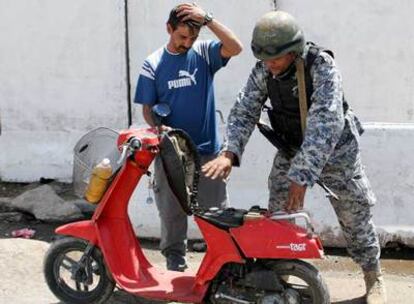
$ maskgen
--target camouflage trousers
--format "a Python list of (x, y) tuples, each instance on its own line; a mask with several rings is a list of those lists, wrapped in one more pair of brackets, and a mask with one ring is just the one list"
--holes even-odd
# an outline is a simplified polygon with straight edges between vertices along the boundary
[[(320, 179), (339, 197), (339, 201), (330, 198), (330, 202), (334, 209), (343, 232), (347, 245), (347, 249), (353, 260), (361, 266), (364, 271), (379, 270), (379, 266), (380, 248), (378, 238), (372, 218), (372, 214), (371, 207), (374, 205), (376, 200), (367, 177), (362, 166), (358, 152), (355, 163), (351, 166), (327, 165), (322, 172)], [(283, 210), (287, 200), (290, 181), (287, 176), (290, 166), (290, 161), (279, 152), (275, 157), (268, 182), (269, 190), (269, 209), (273, 211)], [(352, 172), (345, 172), (349, 167), (353, 167)]]

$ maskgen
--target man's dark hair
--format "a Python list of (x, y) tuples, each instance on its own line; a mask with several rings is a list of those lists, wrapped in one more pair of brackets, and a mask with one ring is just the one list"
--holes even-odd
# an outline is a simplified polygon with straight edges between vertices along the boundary
[(172, 27), (173, 31), (175, 31), (179, 25), (187, 25), (190, 29), (191, 31), (198, 30), (201, 28), (202, 24), (190, 19), (191, 20), (182, 21), (182, 20), (184, 16), (179, 17), (178, 15), (177, 17), (177, 10), (178, 6), (176, 7), (175, 7), (171, 10), (167, 23), (168, 24)]

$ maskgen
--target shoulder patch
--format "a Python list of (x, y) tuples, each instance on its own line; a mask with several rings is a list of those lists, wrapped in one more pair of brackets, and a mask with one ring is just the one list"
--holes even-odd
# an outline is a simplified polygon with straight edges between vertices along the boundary
[(323, 51), (318, 54), (319, 55), (315, 58), (315, 62), (316, 64), (327, 63), (331, 65), (335, 65), (335, 63), (333, 57), (327, 52)]

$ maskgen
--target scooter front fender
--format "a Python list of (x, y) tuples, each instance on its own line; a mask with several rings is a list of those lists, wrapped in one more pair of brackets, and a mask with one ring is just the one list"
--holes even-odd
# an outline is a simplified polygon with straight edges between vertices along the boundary
[(313, 259), (324, 258), (323, 249), (320, 241), (318, 237), (314, 235), (309, 236), (309, 233), (303, 228), (285, 220), (277, 221), (264, 217), (260, 219), (246, 220), (242, 226), (230, 229), (231, 234), (237, 243), (244, 255), (249, 258), (278, 259)]
[(97, 244), (98, 240), (96, 229), (95, 222), (90, 220), (83, 220), (85, 221), (81, 221), (67, 224), (56, 228), (55, 233), (62, 235), (71, 236), (82, 239), (86, 240), (95, 245)]

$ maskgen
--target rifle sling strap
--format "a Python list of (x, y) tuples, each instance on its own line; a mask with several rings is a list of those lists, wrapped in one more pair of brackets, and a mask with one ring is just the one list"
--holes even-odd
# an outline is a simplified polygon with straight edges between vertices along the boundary
[(298, 84), (299, 103), (300, 115), (301, 123), (302, 135), (304, 138), (306, 127), (307, 107), (307, 100), (306, 89), (305, 76), (304, 61), (302, 57), (298, 56), (296, 60), (295, 59), (296, 71), (296, 76)]

